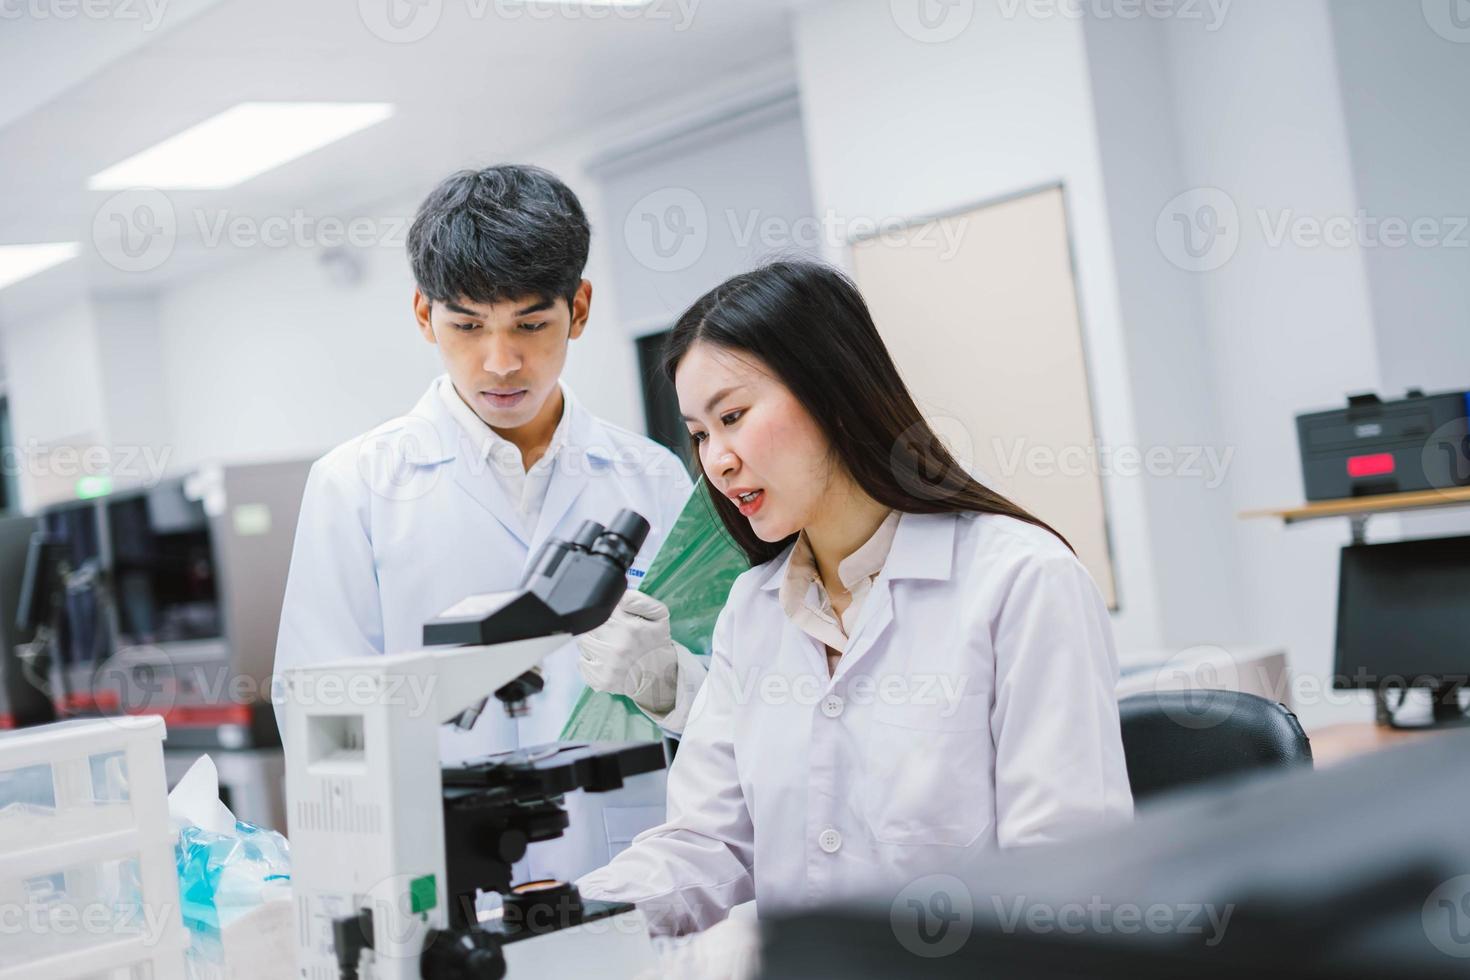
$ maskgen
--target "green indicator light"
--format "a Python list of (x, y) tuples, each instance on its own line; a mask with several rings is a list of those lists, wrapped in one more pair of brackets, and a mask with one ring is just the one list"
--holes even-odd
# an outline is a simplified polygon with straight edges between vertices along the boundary
[(75, 494), (78, 499), (90, 499), (110, 494), (112, 487), (111, 477), (104, 476), (86, 476), (78, 479), (75, 485)]

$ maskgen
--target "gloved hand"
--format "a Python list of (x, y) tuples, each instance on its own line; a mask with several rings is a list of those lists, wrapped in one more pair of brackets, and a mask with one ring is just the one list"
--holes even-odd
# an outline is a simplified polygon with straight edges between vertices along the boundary
[(760, 934), (758, 922), (752, 917), (732, 916), (682, 941), (676, 940), (664, 949), (660, 958), (660, 977), (664, 980), (753, 980), (760, 972)]
[(669, 611), (661, 601), (642, 593), (628, 589), (608, 620), (602, 626), (576, 637), (580, 650), (579, 670), (585, 682), (595, 690), (627, 696), (657, 722), (674, 709), (678, 688), (678, 651), (670, 631)]

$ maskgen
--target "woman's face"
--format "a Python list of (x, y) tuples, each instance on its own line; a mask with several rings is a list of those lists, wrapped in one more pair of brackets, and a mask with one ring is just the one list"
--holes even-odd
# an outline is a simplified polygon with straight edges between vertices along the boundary
[(758, 537), (767, 542), (776, 542), (812, 524), (830, 500), (837, 466), (831, 460), (829, 443), (807, 410), (756, 356), (697, 341), (677, 366), (675, 384), (680, 408), (697, 449), (704, 475), (713, 487), (734, 501)]

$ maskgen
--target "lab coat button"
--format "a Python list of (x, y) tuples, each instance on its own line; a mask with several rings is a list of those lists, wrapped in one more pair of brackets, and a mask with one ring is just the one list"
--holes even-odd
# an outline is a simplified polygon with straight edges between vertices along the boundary
[(833, 694), (829, 694), (821, 701), (821, 710), (824, 715), (829, 718), (837, 718), (843, 713), (844, 707), (844, 701), (840, 696)]
[(821, 833), (819, 837), (819, 845), (824, 852), (831, 854), (836, 852), (840, 849), (842, 841), (841, 835), (837, 830), (828, 828)]

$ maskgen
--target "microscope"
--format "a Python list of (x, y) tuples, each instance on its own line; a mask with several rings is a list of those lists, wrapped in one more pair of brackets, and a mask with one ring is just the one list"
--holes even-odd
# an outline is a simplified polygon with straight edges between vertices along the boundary
[[(492, 695), (515, 713), (542, 687), (536, 665), (574, 636), (606, 622), (624, 591), (625, 574), (650, 530), (644, 517), (622, 509), (607, 527), (587, 520), (571, 541), (551, 540), (537, 555), (519, 589), (468, 596), (424, 625), (424, 650), (292, 669), (285, 673), (287, 789), (299, 974), (307, 980), (468, 980), (569, 975), (573, 969), (629, 977), (656, 966), (643, 915), (633, 905), (585, 900), (568, 881), (511, 882), (512, 866), (532, 843), (559, 837), (569, 825), (563, 798), (570, 791), (604, 792), (619, 789), (625, 779), (666, 765), (659, 743), (549, 743), (444, 766), (439, 761), (439, 730), (444, 723), (470, 725)], [(475, 901), (479, 892), (498, 892), (503, 902), (500, 918), (479, 922)]]

